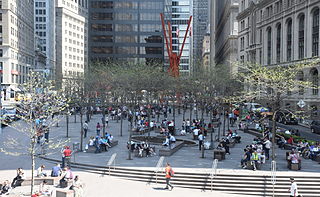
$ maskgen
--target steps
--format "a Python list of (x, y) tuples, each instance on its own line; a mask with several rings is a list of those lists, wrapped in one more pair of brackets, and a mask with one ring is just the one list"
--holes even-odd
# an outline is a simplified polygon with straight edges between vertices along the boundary
[[(210, 191), (212, 186), (212, 189), (216, 191), (223, 191), (224, 193), (257, 196), (272, 196), (273, 192), (273, 187), (270, 175), (256, 174), (252, 174), (251, 171), (241, 171), (241, 173), (236, 171), (232, 173), (227, 172), (223, 173), (218, 173), (212, 180), (212, 185), (210, 175), (207, 173), (201, 173), (181, 172), (177, 171), (171, 181), (174, 186), (183, 188), (205, 190)], [(157, 177), (155, 172), (149, 169), (145, 169), (124, 168), (118, 167), (110, 169), (102, 166), (88, 165), (86, 164), (72, 163), (72, 167), (81, 169), (88, 172), (104, 175), (109, 175), (129, 180), (145, 182), (149, 184), (154, 183), (165, 184), (164, 172), (157, 172)], [(304, 175), (300, 173), (291, 174), (295, 179), (298, 185), (299, 193), (304, 196), (315, 197), (320, 196), (320, 174)], [(291, 175), (277, 175), (276, 184), (274, 188), (275, 196), (280, 197), (288, 196), (288, 190), (290, 187), (290, 180)]]

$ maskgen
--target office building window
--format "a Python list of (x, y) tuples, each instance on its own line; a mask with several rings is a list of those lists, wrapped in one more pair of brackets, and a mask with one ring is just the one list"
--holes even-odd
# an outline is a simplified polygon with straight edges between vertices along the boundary
[(313, 16), (312, 21), (313, 19), (312, 26), (312, 56), (318, 56), (319, 54), (319, 10), (318, 8), (313, 12)]
[(292, 59), (292, 20), (290, 19), (287, 23), (287, 61), (291, 61)]
[(298, 55), (299, 59), (305, 58), (304, 57), (304, 28), (305, 16), (303, 15), (302, 14), (299, 18), (298, 40), (298, 50), (299, 48)]
[(272, 30), (270, 26), (267, 30), (267, 64), (269, 65), (271, 64), (272, 52), (272, 39), (271, 41), (272, 37)]
[(277, 63), (280, 63), (281, 59), (281, 25), (280, 23), (277, 27), (277, 31), (276, 46), (276, 57)]

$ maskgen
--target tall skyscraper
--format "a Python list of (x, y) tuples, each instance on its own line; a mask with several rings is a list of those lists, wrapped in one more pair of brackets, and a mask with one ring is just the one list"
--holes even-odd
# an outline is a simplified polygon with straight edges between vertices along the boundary
[(91, 1), (89, 7), (89, 56), (91, 61), (97, 61), (124, 60), (128, 60), (136, 62), (145, 62), (149, 64), (155, 61), (158, 62), (163, 62), (163, 49), (162, 30), (160, 17), (160, 13), (164, 13), (164, 0), (125, 0), (103, 1)]
[(19, 90), (19, 84), (21, 84), (27, 79), (27, 75), (34, 63), (35, 50), (34, 49), (34, 7), (33, 0), (2, 0), (0, 3), (0, 68), (2, 75), (1, 79), (2, 97), (6, 100), (14, 100), (15, 95)]
[(56, 78), (58, 83), (63, 81), (65, 79), (75, 79), (83, 77), (85, 69), (88, 63), (88, 43), (88, 30), (87, 32), (88, 24), (88, 9), (87, 0), (56, 0), (56, 18), (55, 22), (56, 38)]
[[(37, 56), (35, 64), (35, 69), (38, 71), (43, 71), (50, 75), (53, 79), (55, 73), (56, 53), (55, 41), (56, 37), (55, 32), (55, 0), (34, 0), (34, 28), (36, 36), (36, 54)], [(43, 57), (42, 57), (44, 53), (45, 57), (45, 63), (43, 66), (42, 62)]]
[(209, 4), (209, 0), (193, 0), (193, 29), (192, 27), (193, 35), (193, 70), (197, 70), (200, 65), (201, 65), (203, 40), (207, 32), (207, 28), (209, 23), (209, 11), (210, 9)]
[(237, 59), (238, 41), (237, 43), (238, 33), (238, 22), (236, 18), (238, 14), (239, 10), (239, 4), (238, 0), (220, 0), (218, 1), (213, 1), (211, 5), (213, 9), (211, 13), (215, 15), (211, 17), (211, 30), (214, 32), (211, 32), (212, 39), (210, 40), (213, 41), (211, 45), (215, 46), (215, 50), (211, 50), (211, 55), (214, 60), (215, 64), (222, 65), (232, 73), (237, 72), (237, 68), (233, 64)]

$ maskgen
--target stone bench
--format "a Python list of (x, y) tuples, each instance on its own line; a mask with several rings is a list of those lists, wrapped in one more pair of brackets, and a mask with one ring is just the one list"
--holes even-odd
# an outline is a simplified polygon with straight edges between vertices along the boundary
[(302, 162), (303, 161), (299, 160), (299, 163), (293, 163), (289, 160), (287, 160), (287, 167), (291, 170), (292, 170), (296, 171), (301, 170), (301, 166)]
[(233, 139), (228, 142), (230, 143), (226, 145), (230, 147), (228, 148), (233, 148), (235, 146), (236, 142), (234, 139)]
[(258, 137), (262, 138), (263, 136), (263, 134), (257, 131), (250, 129), (249, 129), (245, 131), (247, 132), (246, 133), (253, 135), (257, 137)]
[[(60, 181), (61, 177), (35, 177), (34, 179), (34, 183), (35, 185), (39, 185), (45, 180), (46, 180), (48, 185), (55, 185), (59, 184), (59, 179)], [(31, 185), (31, 178), (26, 178), (21, 184), (21, 186), (27, 186)]]
[(176, 141), (175, 143), (170, 146), (174, 146), (171, 149), (167, 148), (163, 148), (159, 150), (159, 156), (170, 156), (176, 152), (177, 151), (184, 146), (184, 142), (182, 141)]
[(218, 159), (220, 161), (225, 159), (226, 152), (227, 151), (223, 150), (214, 149), (213, 153), (214, 159)]
[[(133, 152), (135, 157), (147, 157), (147, 153), (146, 150), (143, 150), (142, 152), (142, 156), (139, 156), (139, 150), (137, 149), (136, 148)], [(151, 147), (155, 153), (156, 149), (155, 147)]]
[(144, 135), (144, 134), (149, 132), (149, 130), (150, 129), (146, 128), (142, 130), (141, 131), (137, 129), (132, 129), (132, 135)]
[(67, 189), (57, 189), (56, 192), (56, 197), (73, 197), (74, 195), (74, 191), (69, 189), (69, 188)]
[(284, 149), (287, 150), (291, 150), (296, 148), (297, 146), (290, 144), (284, 144)]
[[(246, 166), (248, 167), (245, 169), (253, 170), (254, 168), (252, 164), (252, 161), (247, 161)], [(257, 170), (261, 170), (262, 163), (261, 162), (257, 162), (256, 167)]]

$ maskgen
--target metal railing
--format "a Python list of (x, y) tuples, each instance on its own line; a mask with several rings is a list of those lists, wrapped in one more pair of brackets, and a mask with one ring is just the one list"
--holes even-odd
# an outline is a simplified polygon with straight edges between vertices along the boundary
[(273, 186), (273, 195), (272, 196), (274, 197), (274, 189), (276, 182), (276, 161), (273, 160), (271, 163), (271, 182)]
[(115, 169), (115, 161), (117, 154), (118, 153), (116, 153), (112, 154), (112, 155), (107, 163), (107, 166), (109, 170), (109, 177), (111, 173), (111, 171), (110, 173), (112, 164), (113, 166), (114, 171)]
[(211, 186), (210, 184), (211, 188), (211, 193), (213, 190), (213, 180), (216, 175), (217, 175), (217, 171), (218, 159), (214, 159), (214, 161), (213, 161), (210, 175), (211, 181)]
[(159, 159), (154, 172), (155, 172), (156, 178), (156, 185), (157, 183), (158, 178), (157, 175), (160, 169), (163, 165), (164, 159), (166, 157), (162, 156), (159, 158)]

